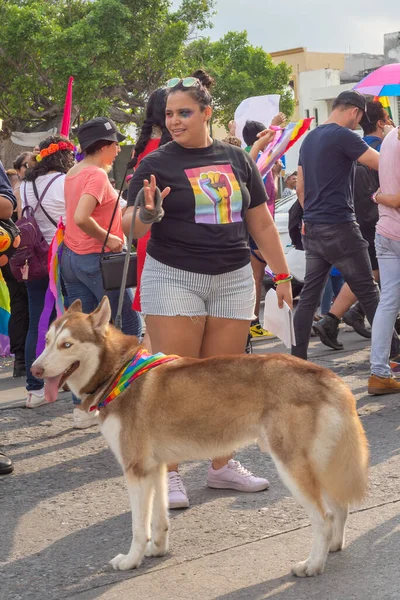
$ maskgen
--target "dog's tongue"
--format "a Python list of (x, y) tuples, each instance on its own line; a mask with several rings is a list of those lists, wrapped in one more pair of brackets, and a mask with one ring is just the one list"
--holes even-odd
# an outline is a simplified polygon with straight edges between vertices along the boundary
[(45, 381), (45, 387), (46, 389), (45, 394), (47, 402), (55, 402), (57, 398), (59, 389), (59, 385), (62, 378), (62, 374), (56, 377), (47, 378)]

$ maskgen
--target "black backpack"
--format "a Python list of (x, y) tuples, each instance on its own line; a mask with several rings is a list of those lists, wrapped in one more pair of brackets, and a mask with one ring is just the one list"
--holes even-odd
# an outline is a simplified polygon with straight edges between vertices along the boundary
[[(379, 218), (378, 207), (371, 199), (372, 194), (379, 188), (379, 179), (378, 172), (364, 165), (357, 163), (354, 186), (354, 207), (356, 218), (363, 236), (369, 242), (374, 242), (375, 234), (375, 227)], [(376, 140), (369, 146), (375, 149), (383, 142), (380, 140)]]

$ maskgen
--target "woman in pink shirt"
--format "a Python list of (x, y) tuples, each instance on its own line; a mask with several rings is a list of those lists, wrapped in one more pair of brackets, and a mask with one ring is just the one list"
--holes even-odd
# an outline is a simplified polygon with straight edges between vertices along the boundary
[(379, 266), (381, 289), (380, 301), (373, 320), (371, 350), (371, 375), (368, 382), (368, 393), (373, 394), (400, 393), (400, 382), (393, 378), (389, 358), (391, 339), (396, 318), (400, 310), (400, 128), (392, 130), (385, 138), (381, 147), (379, 165), (379, 177), (381, 188), (373, 197), (379, 208), (379, 220), (376, 227), (375, 247)]
[[(78, 131), (78, 140), (85, 157), (69, 171), (65, 181), (66, 225), (63, 252), (61, 262), (61, 272), (67, 291), (69, 303), (80, 298), (84, 313), (89, 313), (95, 309), (105, 294), (109, 297), (114, 318), (116, 314), (120, 290), (108, 292), (104, 290), (100, 266), (100, 257), (103, 245), (117, 200), (118, 194), (109, 181), (107, 173), (119, 152), (119, 142), (126, 138), (117, 130), (113, 121), (105, 117), (98, 117), (83, 124)], [(125, 293), (122, 315), (122, 329), (125, 334), (141, 336), (141, 319), (137, 312), (132, 310), (133, 292), (129, 288)], [(122, 251), (124, 243), (121, 209), (118, 205), (106, 246), (106, 251), (117, 253)], [(79, 409), (75, 409), (74, 414), (75, 427), (84, 428), (95, 424), (95, 420)]]

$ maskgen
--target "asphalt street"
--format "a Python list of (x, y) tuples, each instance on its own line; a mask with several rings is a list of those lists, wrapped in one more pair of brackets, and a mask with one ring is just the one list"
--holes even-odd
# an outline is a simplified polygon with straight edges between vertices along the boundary
[[(2, 359), (0, 378), (0, 449), (11, 456), (15, 463), (15, 473), (0, 478), (0, 600), (116, 599), (199, 600), (310, 600), (392, 600), (400, 598), (399, 552), (400, 540), (400, 396), (369, 397), (366, 392), (368, 373), (368, 342), (354, 333), (343, 330), (341, 336), (345, 351), (333, 352), (312, 338), (310, 359), (337, 372), (352, 387), (371, 448), (370, 491), (362, 506), (354, 507), (348, 522), (347, 544), (343, 552), (330, 556), (324, 575), (310, 579), (296, 579), (290, 573), (291, 565), (307, 556), (311, 537), (307, 517), (280, 481), (270, 459), (253, 446), (237, 454), (243, 464), (257, 474), (268, 477), (271, 483), (269, 491), (252, 494), (207, 489), (205, 482), (208, 465), (204, 462), (191, 462), (181, 466), (191, 503), (189, 510), (171, 512), (170, 552), (162, 559), (145, 559), (138, 571), (114, 572), (108, 562), (117, 553), (128, 551), (131, 529), (128, 499), (120, 469), (96, 427), (81, 431), (72, 429), (72, 404), (70, 394), (62, 393), (56, 403), (31, 410), (24, 408), (24, 380), (12, 380), (11, 359)], [(286, 352), (278, 340), (254, 342), (254, 352)]]

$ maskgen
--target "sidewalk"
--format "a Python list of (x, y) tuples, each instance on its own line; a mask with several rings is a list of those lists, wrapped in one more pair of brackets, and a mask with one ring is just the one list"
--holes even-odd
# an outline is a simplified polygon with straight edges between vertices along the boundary
[[(129, 503), (120, 469), (96, 428), (80, 431), (72, 429), (72, 405), (70, 395), (64, 392), (56, 403), (32, 410), (21, 408), (25, 394), (22, 380), (12, 380), (10, 361), (6, 361), (0, 376), (0, 444), (15, 462), (15, 474), (0, 479), (1, 514), (0, 523), (0, 598), (6, 600), (113, 599), (202, 600), (258, 600), (272, 598), (279, 600), (394, 600), (400, 598), (398, 560), (400, 543), (400, 396), (369, 397), (365, 394), (368, 371), (368, 342), (353, 333), (342, 333), (345, 351), (333, 352), (312, 338), (310, 359), (333, 369), (345, 379), (357, 397), (359, 410), (371, 445), (371, 481), (369, 494), (362, 506), (357, 508), (349, 518), (346, 550), (329, 557), (325, 573), (318, 578), (299, 580), (290, 575), (291, 565), (307, 556), (310, 540), (310, 530), (306, 516), (281, 483), (269, 458), (253, 446), (237, 454), (245, 466), (271, 480), (269, 491), (253, 494), (208, 489), (205, 485), (207, 464), (201, 461), (184, 464), (182, 471), (191, 501), (190, 510), (171, 512), (170, 553), (163, 559), (146, 559), (138, 571), (114, 572), (107, 562), (117, 553), (128, 551), (131, 533)], [(274, 352), (285, 351), (278, 340), (254, 343), (255, 352)]]

